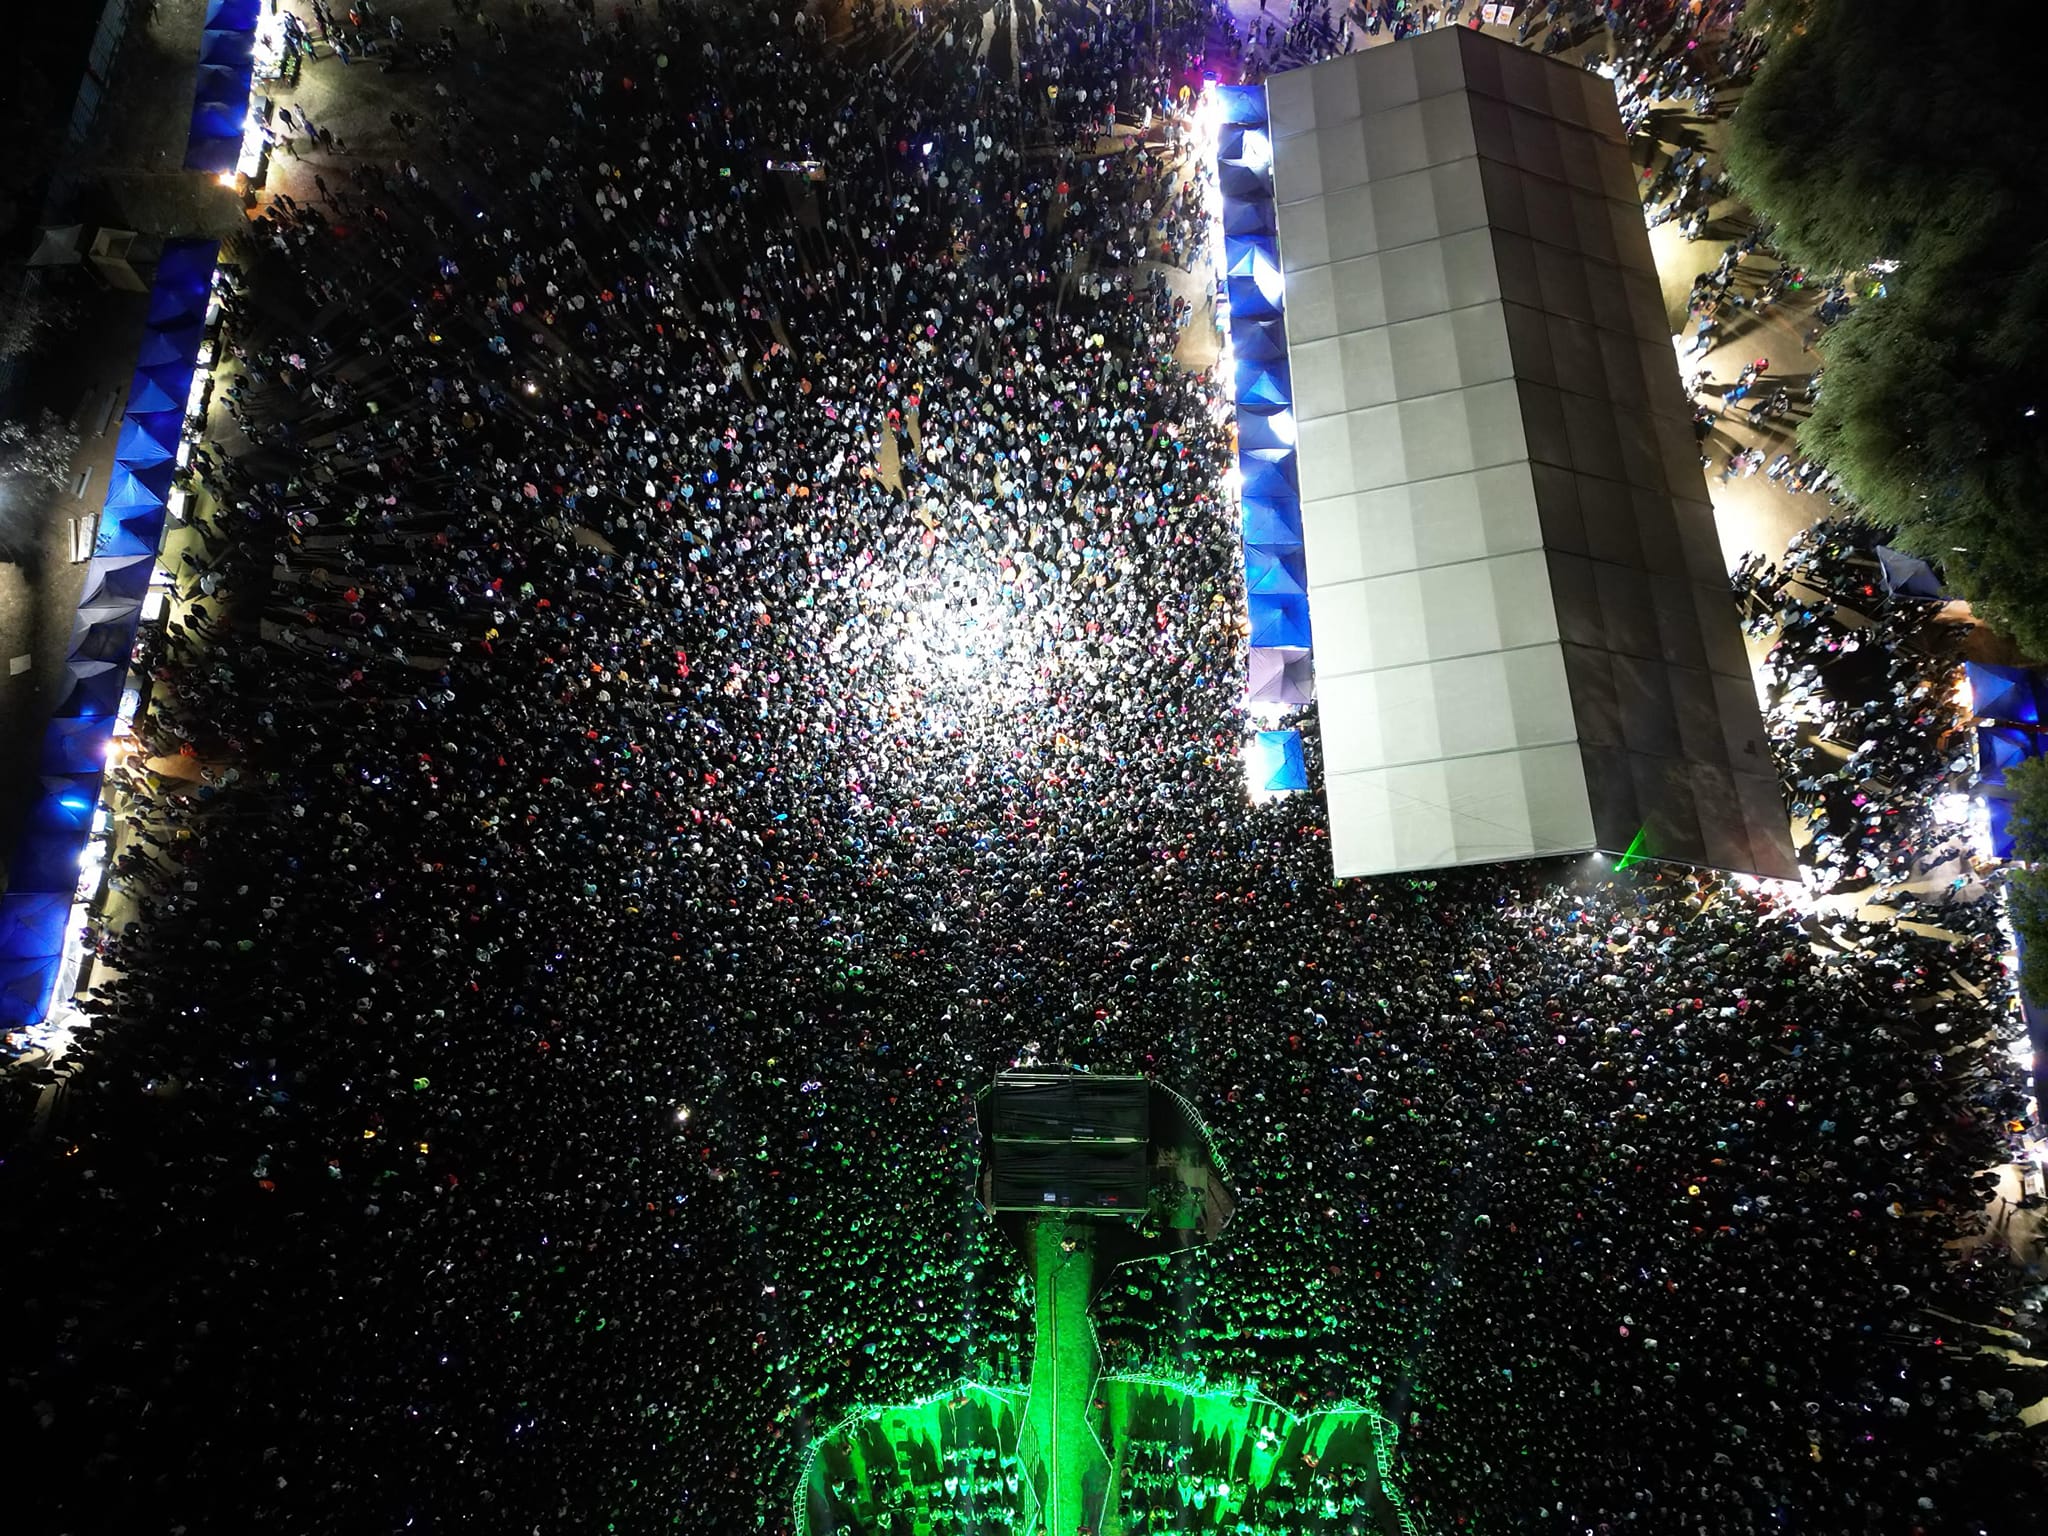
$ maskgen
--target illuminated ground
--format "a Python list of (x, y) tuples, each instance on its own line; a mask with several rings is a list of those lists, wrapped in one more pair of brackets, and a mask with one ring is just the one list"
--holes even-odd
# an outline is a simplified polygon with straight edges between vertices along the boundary
[(799, 1500), (798, 1529), (805, 1536), (863, 1533), (1018, 1532), (1120, 1536), (1162, 1530), (1382, 1533), (1414, 1529), (1386, 1472), (1394, 1431), (1369, 1402), (1306, 1417), (1293, 1415), (1243, 1385), (1182, 1383), (1138, 1374), (1102, 1375), (1094, 1325), (1087, 1310), (1095, 1273), (1091, 1229), (1085, 1220), (1050, 1215), (1034, 1224), (1030, 1255), (1036, 1290), (1035, 1336), (1030, 1391), (970, 1384), (920, 1403), (880, 1408), (855, 1415), (814, 1445)]

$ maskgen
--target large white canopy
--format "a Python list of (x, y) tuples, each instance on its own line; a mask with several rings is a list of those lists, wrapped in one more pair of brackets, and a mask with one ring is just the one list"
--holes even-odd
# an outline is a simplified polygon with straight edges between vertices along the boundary
[(1267, 86), (1311, 616), (1335, 873), (1353, 875), (1630, 846), (1655, 857), (1771, 875), (1796, 874), (1785, 815), (1762, 728), (1610, 82), (1459, 28), (1272, 77)]

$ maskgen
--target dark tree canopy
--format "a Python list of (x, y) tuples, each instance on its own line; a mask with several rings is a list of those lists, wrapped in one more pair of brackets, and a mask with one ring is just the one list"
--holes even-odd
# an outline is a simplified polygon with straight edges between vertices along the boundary
[(1899, 544), (1942, 565), (1952, 587), (2037, 656), (2048, 649), (2048, 380), (2048, 163), (2037, 153), (2048, 125), (2048, 103), (2032, 81), (2034, 51), (1978, 20), (1939, 30), (1915, 23), (1921, 12), (1899, 0), (1813, 0), (1803, 28), (1780, 39), (1732, 122), (1728, 161), (1737, 185), (1792, 258), (1823, 271), (1857, 272), (1880, 260), (1899, 261), (1882, 298), (1867, 298), (1826, 343), (1827, 384), (1800, 446), (1831, 466), (1864, 515), (1894, 533)]
[(2048, 995), (2048, 873), (2041, 867), (2048, 862), (2048, 762), (2037, 760), (2023, 763), (2008, 771), (2007, 782), (2014, 799), (2013, 829), (2016, 858), (2034, 866), (2030, 869), (2015, 865), (2008, 875), (2011, 917), (2021, 942), (2021, 982), (2023, 991), (2032, 999)]
[(2048, 248), (2043, 249), (2020, 279), (1998, 288), (1908, 283), (1887, 299), (1866, 303), (1838, 328), (1826, 347), (1826, 387), (1801, 435), (1801, 447), (1833, 468), (1864, 515), (1895, 533), (1901, 546), (1942, 565), (1951, 586), (2034, 655), (2048, 655), (2048, 527), (2038, 509), (2048, 508)]
[(2037, 152), (2048, 118), (2034, 73), (2035, 51), (1977, 19), (1928, 28), (1924, 8), (1897, 0), (1817, 0), (1804, 27), (1779, 39), (1731, 123), (1727, 155), (1730, 172), (1752, 206), (1775, 224), (1779, 243), (1797, 260), (1828, 271), (1894, 258), (1915, 269), (1961, 260), (2022, 234), (2019, 257), (2048, 230), (2048, 166)]

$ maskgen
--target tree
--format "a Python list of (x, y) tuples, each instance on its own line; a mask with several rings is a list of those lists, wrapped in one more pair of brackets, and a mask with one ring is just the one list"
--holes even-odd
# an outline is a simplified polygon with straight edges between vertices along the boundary
[(2009, 911), (2021, 945), (2021, 989), (2030, 1000), (2048, 997), (2048, 870), (2042, 867), (2048, 860), (2048, 762), (2036, 758), (2007, 771), (2007, 786), (2014, 799), (2012, 827), (2016, 863), (2008, 870)]
[(18, 420), (0, 421), (0, 480), (19, 496), (40, 501), (65, 484), (79, 440), (71, 425), (46, 410), (34, 424)]
[(75, 296), (60, 291), (42, 272), (31, 272), (24, 277), (17, 269), (0, 269), (0, 360), (26, 357), (78, 324), (83, 310)]
[(1982, 21), (1958, 18), (1954, 26), (1926, 27), (1924, 8), (1904, 0), (1814, 0), (1801, 28), (1777, 39), (1731, 122), (1726, 159), (1731, 177), (1751, 207), (1776, 226), (1776, 239), (1795, 260), (1824, 271), (1850, 270), (1884, 258), (1901, 261), (1912, 271), (1970, 257), (2017, 235), (2022, 256), (2048, 231), (2048, 169), (2036, 152), (2048, 116), (2040, 101), (2031, 49), (2003, 44)]
[(1800, 437), (1801, 449), (1830, 466), (1865, 517), (1893, 533), (1899, 545), (1941, 566), (1952, 588), (1970, 598), (1983, 618), (2011, 634), (2031, 655), (2048, 656), (2048, 529), (2035, 509), (2048, 507), (2048, 247), (2041, 248), (2026, 274), (1998, 289), (1962, 281), (1945, 287), (1909, 283), (1900, 294), (1863, 304), (1828, 340), (1826, 386)]
[(1916, 9), (1900, 0), (1812, 0), (1801, 29), (1779, 39), (1732, 122), (1729, 150), (1730, 175), (1793, 259), (1824, 271), (1864, 272), (1877, 261), (1898, 261), (1881, 298), (1867, 298), (1825, 343), (1826, 389), (1800, 436), (1801, 449), (1831, 467), (1864, 516), (1891, 532), (1902, 547), (1940, 564), (1952, 588), (2035, 655), (2048, 655), (2048, 499), (2048, 165), (2032, 152), (2048, 125), (2048, 108), (2030, 81), (2032, 56), (1970, 20), (1952, 28), (1913, 27)]

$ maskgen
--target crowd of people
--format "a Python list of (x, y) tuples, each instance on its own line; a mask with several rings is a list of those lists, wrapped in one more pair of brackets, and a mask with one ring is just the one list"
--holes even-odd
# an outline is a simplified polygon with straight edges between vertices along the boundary
[(1949, 804), (1973, 787), (1974, 756), (1957, 689), (1963, 627), (1946, 616), (1942, 602), (1897, 590), (1880, 557), (1880, 534), (1854, 519), (1822, 519), (1796, 537), (1780, 562), (1752, 556), (1735, 573), (1752, 634), (1774, 639), (1763, 660), (1767, 723), (1796, 823), (1806, 829), (1800, 857), (1819, 889), (1896, 897), (1935, 871), (1955, 868), (1954, 888), (1970, 884), (1967, 827), (1939, 820)]
[[(2002, 1067), (2004, 985), (1990, 908), (1959, 905), (1939, 932), (1815, 917), (1789, 895), (1699, 873), (1572, 861), (1333, 885), (1319, 796), (1246, 803), (1241, 560), (1219, 384), (1174, 360), (1192, 309), (1164, 272), (1204, 238), (1178, 102), (1226, 31), (1189, 0), (1158, 6), (1157, 33), (1075, 0), (857, 21), (736, 3), (526, 10), (505, 32), (504, 86), (441, 103), (450, 157), (324, 167), (319, 198), (276, 197), (242, 245), (227, 300), (230, 385), (190, 474), (208, 545), (187, 607), (150, 644), (145, 749), (202, 764), (194, 776), (129, 765), (118, 878), (77, 1070), (50, 1125), (0, 1166), (0, 1230), (16, 1263), (4, 1400), (50, 1530), (788, 1531), (804, 1448), (856, 1406), (1024, 1378), (1031, 1346), (1027, 1277), (973, 1200), (973, 1091), (1014, 1060), (1148, 1071), (1188, 1095), (1230, 1154), (1239, 1209), (1223, 1240), (1105, 1294), (1107, 1355), (1309, 1409), (1372, 1392), (1400, 1430), (1397, 1475), (1431, 1530), (1957, 1532), (2000, 1527), (2039, 1468), (2022, 1368), (1977, 1347), (2013, 1273), (1991, 1243), (1952, 1253), (2023, 1101)], [(1672, 6), (1609, 8), (1668, 39)], [(393, 36), (377, 14), (308, 26)], [(1864, 865), (1899, 849), (1838, 831)]]

